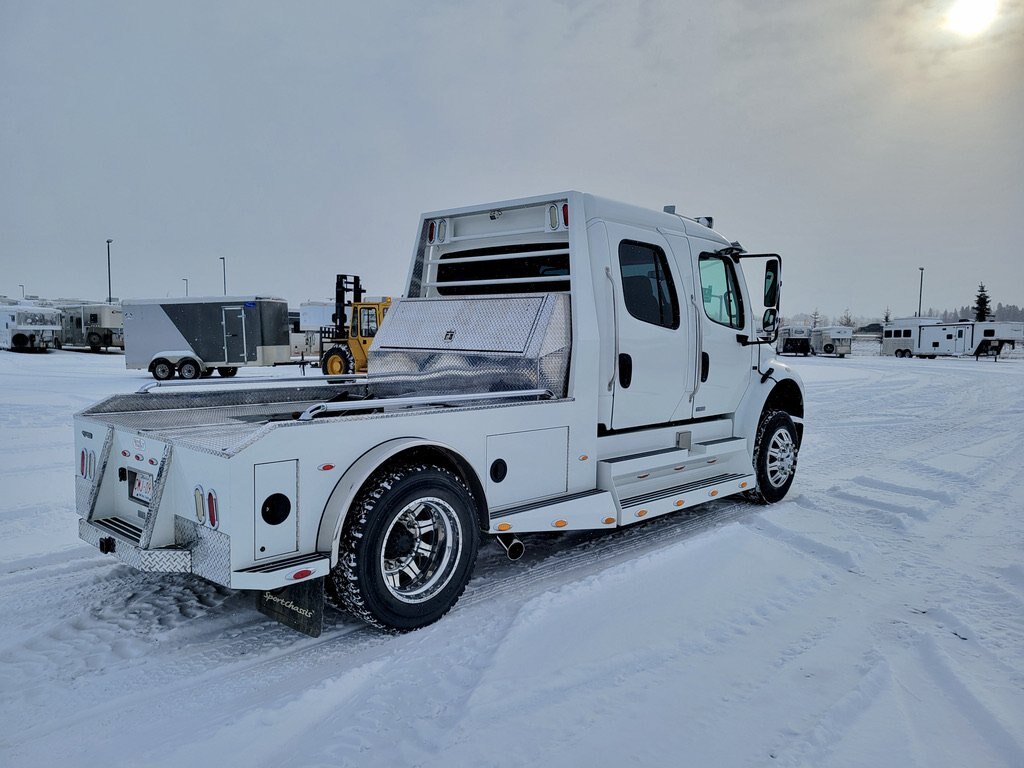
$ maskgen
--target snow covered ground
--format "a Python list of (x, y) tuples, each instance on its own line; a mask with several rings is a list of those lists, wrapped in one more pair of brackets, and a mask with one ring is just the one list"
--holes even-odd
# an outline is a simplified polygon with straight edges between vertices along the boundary
[(275, 624), (254, 611), (251, 597), (189, 578), (139, 574), (77, 540), (71, 413), (111, 392), (132, 390), (149, 380), (143, 372), (125, 372), (121, 356), (61, 352), (31, 357), (0, 352), (0, 762), (4, 766), (625, 766), (1023, 766), (1024, 747), (1024, 361), (789, 358), (806, 379), (808, 418), (796, 483), (786, 501), (767, 509), (730, 499), (619, 532), (529, 537), (524, 559), (511, 564), (492, 542), (483, 549), (471, 586), (453, 612), (438, 624), (409, 635), (386, 638), (332, 611), (324, 636), (314, 640)]

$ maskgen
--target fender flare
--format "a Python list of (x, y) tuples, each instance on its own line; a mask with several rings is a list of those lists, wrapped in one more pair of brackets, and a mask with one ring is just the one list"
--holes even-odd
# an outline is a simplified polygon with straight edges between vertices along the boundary
[(769, 366), (776, 368), (772, 378), (762, 384), (758, 382), (748, 389), (743, 401), (734, 416), (733, 434), (740, 436), (747, 435), (748, 453), (752, 458), (757, 429), (763, 412), (768, 404), (786, 411), (791, 415), (798, 432), (798, 437), (802, 441), (805, 394), (801, 379), (794, 372), (785, 370), (779, 361), (768, 361), (762, 364), (766, 371)]
[[(341, 533), (349, 510), (356, 496), (373, 473), (391, 458), (416, 448), (428, 448), (437, 450), (453, 457), (460, 457), (459, 453), (448, 445), (424, 438), (404, 437), (390, 440), (376, 446), (363, 454), (346, 469), (329, 496), (322, 512), (317, 535), (317, 551), (330, 553), (331, 568), (337, 563)], [(469, 486), (480, 485), (474, 476)], [(480, 499), (485, 505), (487, 500)]]

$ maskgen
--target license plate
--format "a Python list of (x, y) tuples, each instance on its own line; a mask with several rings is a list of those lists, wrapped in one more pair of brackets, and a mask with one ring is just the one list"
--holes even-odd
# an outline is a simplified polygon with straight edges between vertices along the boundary
[(153, 476), (148, 473), (135, 471), (130, 473), (133, 477), (130, 478), (129, 491), (129, 497), (135, 501), (147, 505), (151, 502), (153, 493)]

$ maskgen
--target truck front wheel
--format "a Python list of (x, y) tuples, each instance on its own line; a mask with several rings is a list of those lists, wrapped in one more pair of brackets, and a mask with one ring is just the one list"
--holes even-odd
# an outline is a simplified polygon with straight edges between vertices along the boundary
[(763, 415), (755, 440), (753, 461), (757, 485), (749, 495), (756, 502), (766, 504), (778, 502), (785, 497), (794, 480), (797, 463), (799, 445), (795, 427), (788, 413), (776, 410), (767, 412)]
[(328, 591), (337, 604), (357, 617), (381, 629), (394, 633), (418, 629), (437, 621), (451, 609), (462, 594), (472, 572), (479, 544), (476, 502), (468, 488), (451, 471), (433, 464), (415, 464), (382, 471), (372, 478), (356, 499), (341, 537), (339, 562), (328, 578)]

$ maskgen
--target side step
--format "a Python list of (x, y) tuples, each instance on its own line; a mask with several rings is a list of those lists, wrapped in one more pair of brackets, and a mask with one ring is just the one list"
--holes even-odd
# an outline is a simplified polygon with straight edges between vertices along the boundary
[(273, 590), (280, 588), (283, 580), (298, 583), (326, 576), (330, 570), (330, 554), (322, 552), (313, 552), (237, 570), (231, 573), (231, 589)]
[(701, 480), (683, 484), (662, 490), (622, 499), (622, 525), (694, 506), (702, 503), (753, 489), (755, 485), (755, 476), (751, 474), (739, 474), (734, 473), (718, 475)]

